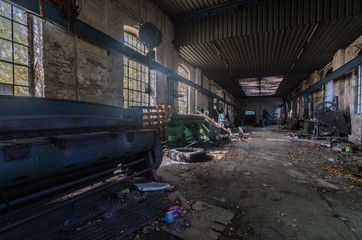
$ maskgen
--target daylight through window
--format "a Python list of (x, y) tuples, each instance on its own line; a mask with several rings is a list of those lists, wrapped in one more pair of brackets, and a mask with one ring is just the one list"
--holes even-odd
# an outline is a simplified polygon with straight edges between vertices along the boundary
[[(187, 114), (188, 112), (188, 87), (186, 84), (179, 82), (178, 83), (178, 92), (177, 97), (178, 109), (180, 114)], [(178, 67), (178, 74), (187, 79), (189, 79), (189, 71), (184, 67), (180, 65)]]
[(0, 0), (0, 95), (7, 95), (26, 96), (30, 95), (29, 66), (29, 52), (28, 27), (27, 14), (22, 10)]
[[(124, 107), (135, 106), (151, 106), (155, 105), (155, 98), (156, 84), (155, 73), (149, 70), (147, 66), (138, 62), (134, 61), (127, 57), (124, 57), (124, 72), (123, 85)], [(124, 44), (129, 47), (145, 56), (147, 49), (143, 43), (135, 36), (129, 33), (125, 32), (124, 35)]]

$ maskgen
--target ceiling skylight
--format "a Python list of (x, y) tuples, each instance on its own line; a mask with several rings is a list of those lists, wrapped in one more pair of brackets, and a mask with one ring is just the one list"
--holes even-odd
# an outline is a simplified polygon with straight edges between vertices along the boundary
[(283, 76), (271, 76), (269, 77), (253, 78), (249, 78), (239, 79), (239, 83), (247, 96), (269, 96), (274, 95), (280, 84), (283, 79)]

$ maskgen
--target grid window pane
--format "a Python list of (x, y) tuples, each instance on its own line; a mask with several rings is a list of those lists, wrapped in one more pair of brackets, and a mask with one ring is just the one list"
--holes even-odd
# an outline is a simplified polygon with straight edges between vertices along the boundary
[(11, 20), (7, 19), (3, 17), (0, 17), (0, 38), (5, 38), (3, 39), (11, 40), (12, 38), (11, 24)]
[(13, 56), (12, 55), (12, 44), (11, 42), (6, 40), (0, 39), (0, 60), (12, 61)]
[(27, 26), (22, 25), (14, 22), (13, 29), (14, 27), (14, 42), (16, 42), (24, 45), (28, 45), (28, 31)]
[(28, 96), (30, 95), (29, 68), (29, 47), (27, 15), (26, 12), (18, 8), (0, 0), (0, 82), (1, 86), (0, 95), (11, 95)]
[(26, 25), (27, 23), (27, 17), (26, 12), (16, 7), (13, 7), (13, 17), (14, 21), (18, 22), (19, 23)]
[(0, 15), (5, 17), (7, 18), (11, 18), (11, 5), (2, 1), (0, 1)]
[(29, 86), (29, 68), (27, 67), (19, 66), (15, 65), (14, 67), (15, 77), (15, 85)]
[[(150, 104), (149, 98), (151, 98), (149, 88), (150, 84), (155, 87), (155, 78), (150, 78), (149, 70), (147, 66), (130, 59), (124, 56), (124, 70), (123, 87), (124, 105), (125, 107), (134, 106), (149, 106)], [(140, 53), (145, 55), (147, 49), (141, 41), (135, 36), (126, 32), (124, 36), (124, 41), (125, 45)], [(154, 105), (156, 101), (152, 101), (152, 105)]]
[(29, 96), (30, 94), (29, 88), (28, 87), (16, 86), (15, 85), (14, 90), (15, 94), (13, 95), (20, 96)]
[(0, 85), (0, 95), (13, 95), (13, 85), (1, 84)]
[(27, 52), (28, 54), (28, 48), (27, 46), (23, 46), (18, 44), (14, 44), (14, 62), (19, 64), (28, 65), (28, 57)]
[(0, 83), (13, 84), (13, 65), (8, 63), (2, 62), (0, 60)]

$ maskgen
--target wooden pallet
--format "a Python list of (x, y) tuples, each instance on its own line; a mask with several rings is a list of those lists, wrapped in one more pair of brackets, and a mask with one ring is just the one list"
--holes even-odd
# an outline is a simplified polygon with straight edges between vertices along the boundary
[(165, 141), (165, 129), (166, 121), (170, 120), (172, 112), (178, 111), (176, 106), (162, 105), (158, 105), (160, 106), (154, 106), (142, 107), (143, 111), (143, 128), (146, 129), (154, 129), (158, 130), (159, 134), (160, 141), (163, 142)]

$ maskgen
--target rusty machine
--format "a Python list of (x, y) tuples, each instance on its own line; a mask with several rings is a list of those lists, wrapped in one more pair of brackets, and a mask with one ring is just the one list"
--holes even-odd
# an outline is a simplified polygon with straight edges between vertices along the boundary
[(105, 105), (74, 101), (27, 97), (0, 96), (0, 185), (1, 191), (0, 210), (29, 199), (54, 192), (67, 187), (112, 174), (116, 171), (121, 172), (126, 179), (141, 175), (157, 178), (156, 169), (161, 165), (163, 153), (156, 130), (142, 130), (142, 109), (130, 109)]
[[(340, 137), (340, 133), (347, 134), (349, 131), (347, 126), (342, 112), (338, 106), (333, 102), (320, 102), (317, 106), (314, 112), (315, 118), (321, 122), (319, 123), (315, 123), (313, 133), (313, 139), (318, 140), (322, 138), (336, 139)], [(328, 135), (330, 137), (325, 137)]]

